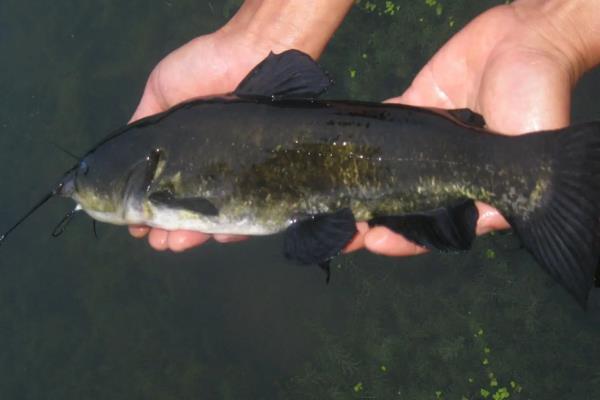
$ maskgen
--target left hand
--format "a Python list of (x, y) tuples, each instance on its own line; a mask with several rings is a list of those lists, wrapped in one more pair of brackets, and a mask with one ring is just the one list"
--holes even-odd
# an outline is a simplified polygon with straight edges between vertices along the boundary
[[(387, 101), (419, 106), (451, 109), (458, 108), (469, 108), (483, 115), (490, 130), (512, 135), (539, 130), (559, 128), (569, 124), (570, 96), (572, 87), (581, 73), (577, 63), (577, 52), (572, 51), (569, 41), (555, 25), (548, 24), (548, 15), (543, 15), (536, 19), (533, 7), (524, 8), (537, 1), (522, 0), (509, 5), (495, 7), (476, 18), (446, 43), (423, 68), (403, 95)], [(350, 251), (363, 247), (375, 253), (392, 256), (414, 255), (427, 251), (384, 227), (369, 228), (366, 223), (359, 223), (359, 234), (346, 250)], [(493, 230), (505, 229), (510, 226), (495, 208), (478, 202), (479, 217), (476, 234), (483, 234)]]

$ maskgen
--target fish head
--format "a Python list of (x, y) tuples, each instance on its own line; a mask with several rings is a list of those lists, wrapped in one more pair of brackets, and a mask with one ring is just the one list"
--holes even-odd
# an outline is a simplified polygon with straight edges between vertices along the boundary
[(140, 209), (145, 194), (158, 168), (159, 154), (142, 151), (134, 151), (130, 152), (118, 151), (111, 152), (109, 146), (90, 153), (81, 159), (78, 164), (65, 175), (59, 184), (56, 194), (65, 197), (69, 197), (76, 201), (81, 208), (95, 219), (105, 222), (120, 224), (132, 223), (128, 214), (133, 209)]

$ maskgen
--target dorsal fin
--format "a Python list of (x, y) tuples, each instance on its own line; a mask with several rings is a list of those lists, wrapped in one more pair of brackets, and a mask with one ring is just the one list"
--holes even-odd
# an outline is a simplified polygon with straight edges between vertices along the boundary
[(327, 90), (332, 83), (330, 79), (310, 56), (298, 50), (288, 50), (278, 54), (270, 53), (264, 60), (251, 70), (235, 90), (234, 94), (241, 97), (255, 97), (253, 96), (280, 98), (315, 98)]
[(438, 249), (443, 251), (466, 250), (470, 248), (475, 236), (475, 230), (478, 217), (478, 211), (472, 199), (461, 199), (455, 203), (442, 208), (416, 213), (394, 216), (377, 216), (368, 221), (370, 226), (384, 225), (395, 232), (405, 236), (409, 240), (421, 246)]

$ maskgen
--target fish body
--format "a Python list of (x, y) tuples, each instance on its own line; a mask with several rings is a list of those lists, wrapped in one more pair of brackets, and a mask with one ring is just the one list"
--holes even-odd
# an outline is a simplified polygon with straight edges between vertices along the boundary
[(285, 232), (284, 252), (287, 257), (303, 264), (317, 264), (329, 272), (329, 263), (356, 235), (356, 220), (387, 227), (424, 247), (443, 250), (468, 250), (474, 238), (478, 214), (474, 201), (483, 201), (498, 208), (539, 263), (585, 307), (600, 257), (600, 123), (594, 122), (554, 131), (538, 132), (513, 138), (487, 131), (482, 117), (468, 110), (445, 110), (366, 102), (321, 100), (317, 97), (332, 83), (308, 55), (294, 50), (270, 56), (252, 70), (232, 94), (195, 99), (126, 126), (112, 134), (87, 153), (38, 204), (3, 235), (1, 240), (53, 195), (69, 197), (94, 219), (115, 224), (142, 224), (171, 230), (182, 229), (213, 233), (263, 235)]
[[(369, 220), (378, 215), (397, 215), (438, 208), (464, 198), (472, 198), (490, 203), (507, 214), (532, 212), (548, 189), (552, 170), (551, 157), (553, 142), (540, 135), (515, 138), (490, 133), (481, 128), (467, 125), (444, 111), (390, 104), (339, 101), (250, 99), (215, 97), (189, 102), (165, 113), (131, 125), (82, 159), (81, 169), (75, 169), (73, 198), (94, 218), (116, 224), (143, 224), (168, 229), (190, 229), (204, 232), (255, 235), (278, 233), (303, 216), (332, 213), (349, 207), (357, 220)], [(177, 204), (155, 200), (156, 193), (166, 193), (174, 199), (201, 199), (218, 209), (218, 213), (207, 213)], [(159, 158), (150, 180), (146, 181), (147, 157), (158, 149)]]

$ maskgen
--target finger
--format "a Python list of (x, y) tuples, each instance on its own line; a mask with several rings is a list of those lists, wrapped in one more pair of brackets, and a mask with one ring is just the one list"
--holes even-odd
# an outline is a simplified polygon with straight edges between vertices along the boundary
[(219, 242), (220, 243), (229, 243), (236, 242), (248, 239), (248, 236), (238, 235), (215, 234), (214, 237), (215, 241)]
[(132, 122), (145, 117), (159, 113), (165, 110), (165, 107), (161, 101), (157, 97), (156, 90), (154, 90), (155, 82), (154, 71), (149, 78), (144, 90), (142, 97), (133, 115), (129, 121)]
[(428, 251), (427, 249), (409, 241), (403, 237), (382, 226), (378, 226), (369, 230), (366, 234), (364, 240), (365, 247), (372, 252), (383, 255), (390, 256), (409, 256), (422, 254)]
[(431, 69), (431, 64), (427, 64), (417, 75), (407, 90), (400, 96), (390, 98), (384, 101), (386, 103), (397, 103), (421, 107), (455, 108), (455, 105), (443, 89), (439, 85), (434, 78)]
[(510, 226), (504, 217), (500, 213), (497, 209), (487, 204), (479, 202), (476, 202), (477, 210), (478, 208), (479, 217), (476, 230), (476, 235), (482, 235), (491, 232), (491, 231), (509, 229)]
[(172, 231), (168, 233), (168, 248), (172, 251), (177, 252), (181, 252), (200, 245), (210, 239), (210, 235), (204, 233), (193, 231), (177, 230), (179, 231)]
[(364, 247), (364, 240), (365, 234), (369, 231), (369, 227), (367, 222), (358, 222), (356, 226), (358, 232), (352, 240), (346, 247), (343, 251), (343, 253), (353, 252), (360, 249)]
[(150, 230), (148, 237), (148, 241), (151, 247), (158, 251), (163, 251), (168, 249), (168, 240), (169, 232), (161, 229), (154, 228)]
[(129, 232), (133, 237), (138, 238), (142, 238), (146, 236), (149, 233), (150, 229), (149, 227), (141, 225), (132, 225), (134, 226), (129, 226)]

